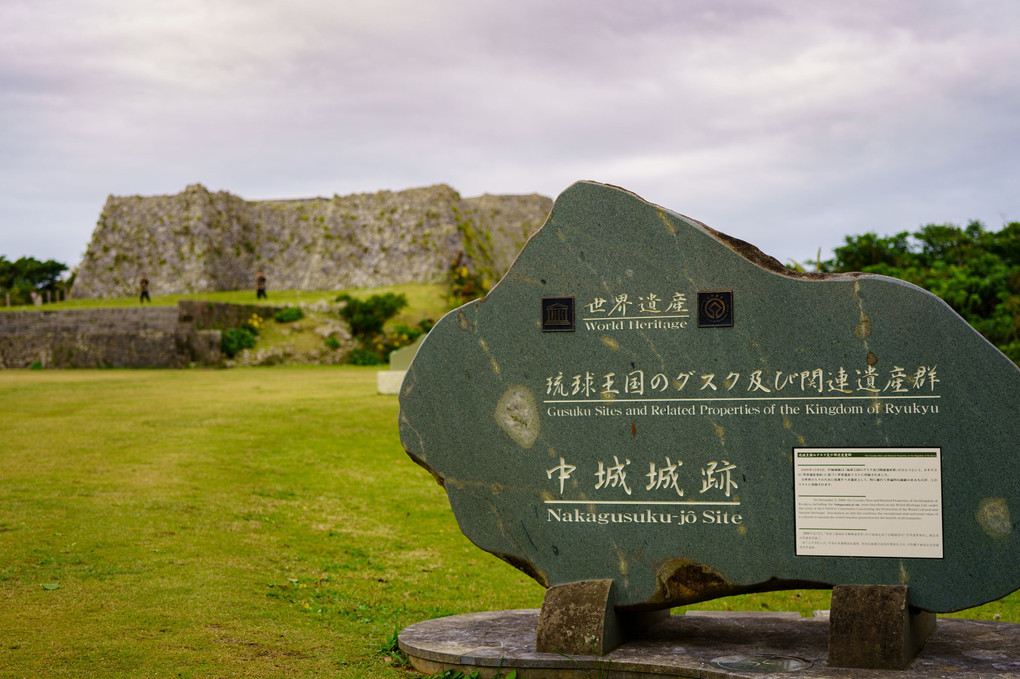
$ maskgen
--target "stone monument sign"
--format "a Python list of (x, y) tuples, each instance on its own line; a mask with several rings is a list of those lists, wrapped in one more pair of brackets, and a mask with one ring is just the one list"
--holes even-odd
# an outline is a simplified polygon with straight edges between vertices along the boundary
[[(462, 530), (475, 544), (527, 573), (549, 589), (542, 617), (567, 626), (571, 591), (605, 602), (603, 649), (613, 647), (611, 627), (639, 626), (650, 612), (742, 592), (837, 587), (830, 638), (845, 612), (863, 612), (871, 623), (898, 609), (890, 625), (904, 634), (900, 659), (863, 660), (883, 666), (905, 665), (934, 625), (933, 613), (959, 610), (1003, 597), (1019, 587), (1017, 517), (1020, 495), (1014, 463), (1020, 402), (1020, 370), (938, 298), (901, 280), (866, 274), (817, 275), (792, 272), (753, 247), (615, 187), (583, 181), (560, 195), (544, 227), (527, 243), (510, 270), (488, 296), (451, 312), (427, 335), (401, 388), (400, 432), (405, 450), (444, 486)], [(856, 660), (839, 655), (833, 664), (853, 665)], [(861, 631), (839, 630), (856, 641)]]

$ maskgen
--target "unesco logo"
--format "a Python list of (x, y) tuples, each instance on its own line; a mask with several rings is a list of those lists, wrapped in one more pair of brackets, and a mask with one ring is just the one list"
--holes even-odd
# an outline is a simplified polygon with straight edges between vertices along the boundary
[(698, 292), (698, 327), (704, 328), (711, 327), (733, 327), (733, 291), (713, 291), (711, 292)]
[(541, 327), (543, 332), (573, 332), (575, 328), (574, 319), (574, 297), (548, 297), (542, 298), (541, 317)]

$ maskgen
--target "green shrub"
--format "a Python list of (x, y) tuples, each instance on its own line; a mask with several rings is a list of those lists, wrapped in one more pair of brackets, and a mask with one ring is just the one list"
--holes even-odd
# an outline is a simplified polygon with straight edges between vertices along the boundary
[(290, 323), (302, 319), (304, 316), (303, 310), (299, 307), (293, 306), (295, 307), (288, 307), (277, 312), (274, 316), (274, 320), (278, 323)]
[(435, 324), (434, 320), (428, 318), (422, 320), (413, 328), (403, 324), (396, 326), (392, 331), (377, 339), (374, 345), (381, 357), (387, 362), (390, 353), (394, 350), (411, 344), (421, 336), (429, 331)]
[(335, 350), (340, 349), (341, 345), (338, 339), (334, 336), (330, 335), (330, 336), (326, 338), (325, 343), (329, 348)]
[(401, 324), (394, 327), (390, 335), (400, 342), (401, 346), (411, 344), (421, 336), (429, 332), (435, 324), (434, 320), (429, 317), (418, 322), (414, 327), (410, 327), (405, 324)]
[(384, 324), (402, 309), (407, 306), (407, 298), (402, 294), (386, 293), (382, 295), (373, 295), (363, 301), (344, 294), (337, 297), (335, 301), (347, 303), (339, 313), (340, 317), (349, 324), (353, 335), (361, 340), (363, 345), (381, 332)]
[(238, 353), (245, 349), (254, 347), (256, 343), (256, 335), (250, 330), (246, 328), (232, 328), (221, 331), (221, 352), (231, 359)]
[(352, 351), (348, 358), (348, 362), (354, 365), (370, 366), (382, 364), (382, 360), (376, 352), (362, 347), (358, 347)]
[(462, 303), (473, 300), (488, 293), (492, 286), (492, 281), (480, 272), (470, 272), (463, 257), (459, 257), (450, 268), (450, 293), (457, 302)]
[(260, 330), (265, 326), (265, 322), (263, 318), (257, 314), (252, 314), (252, 316), (241, 325), (241, 328), (249, 331), (252, 335), (257, 336), (260, 334)]

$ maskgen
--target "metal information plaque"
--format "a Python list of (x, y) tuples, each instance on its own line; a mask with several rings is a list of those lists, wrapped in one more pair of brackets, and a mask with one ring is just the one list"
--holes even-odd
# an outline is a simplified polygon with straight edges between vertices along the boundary
[(796, 556), (877, 557), (941, 559), (943, 555), (941, 448), (794, 448)]

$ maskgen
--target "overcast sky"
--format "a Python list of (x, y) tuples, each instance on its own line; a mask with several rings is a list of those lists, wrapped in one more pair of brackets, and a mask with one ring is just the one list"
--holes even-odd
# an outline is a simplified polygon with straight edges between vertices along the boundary
[(783, 261), (826, 256), (849, 233), (911, 231), (926, 223), (981, 221), (994, 230), (1020, 216), (1020, 1), (646, 0), (552, 2), (457, 0), (0, 0), (0, 254), (79, 263), (107, 195), (174, 194), (195, 182), (252, 199), (324, 196), (448, 183), (464, 195), (538, 192), (553, 198), (578, 179), (611, 183), (754, 244)]

